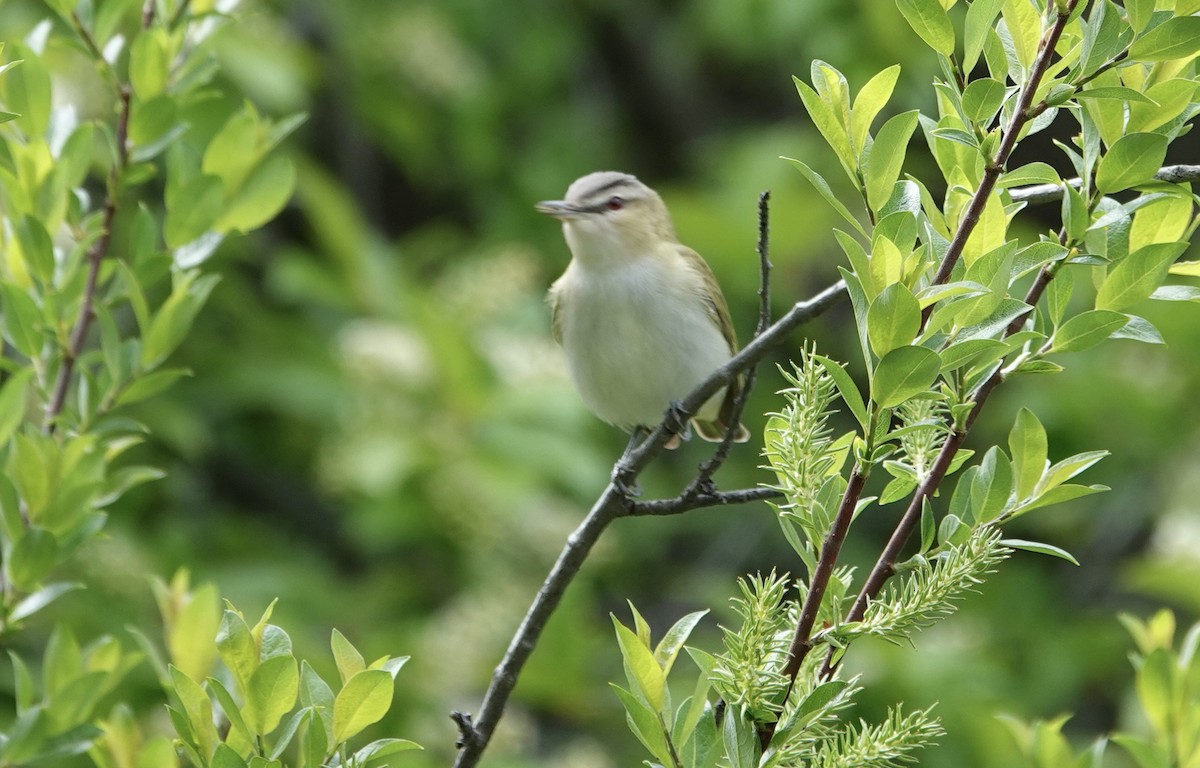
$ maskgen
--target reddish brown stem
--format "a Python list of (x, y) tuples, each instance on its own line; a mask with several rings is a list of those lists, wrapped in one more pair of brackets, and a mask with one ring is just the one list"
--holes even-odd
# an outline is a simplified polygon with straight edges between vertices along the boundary
[[(1041, 42), (1038, 53), (1025, 85), (1020, 94), (1003, 134), (995, 156), (987, 163), (981, 183), (973, 196), (933, 280), (933, 284), (941, 284), (948, 280), (964, 249), (967, 241), (978, 223), (988, 200), (1016, 144), (1023, 126), (1033, 117), (1029, 109), (1037, 90), (1053, 56), (1056, 45), (1078, 0), (1071, 0), (1063, 11), (1058, 14), (1055, 21)], [(933, 308), (932, 304), (923, 312), (923, 322), (927, 320)]]
[[(818, 563), (810, 577), (808, 588), (789, 650), (788, 661), (782, 673), (788, 678), (788, 693), (784, 697), (785, 701), (806, 657), (813, 647), (812, 636), (821, 605), (852, 521), (867, 478), (867, 472), (857, 462), (853, 469), (832, 525), (822, 543)], [(761, 746), (765, 750), (774, 734), (776, 722), (764, 724), (759, 733)]]
[[(43, 414), (43, 432), (48, 435), (54, 432), (57, 420), (64, 409), (67, 395), (77, 362), (94, 318), (94, 307), (101, 266), (108, 253), (115, 216), (122, 172), (128, 164), (128, 132), (131, 108), (132, 92), (129, 82), (118, 85), (118, 113), (116, 129), (116, 157), (108, 177), (107, 194), (100, 237), (87, 252), (88, 269), (82, 302), (71, 331)], [(154, 18), (154, 0), (145, 0), (141, 16), (142, 28), (149, 28)], [(101, 62), (105, 61), (90, 35), (76, 16), (80, 34)]]

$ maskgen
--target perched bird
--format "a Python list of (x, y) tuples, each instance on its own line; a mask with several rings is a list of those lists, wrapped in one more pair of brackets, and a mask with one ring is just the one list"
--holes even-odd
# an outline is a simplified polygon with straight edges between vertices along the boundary
[[(616, 172), (595, 172), (577, 180), (569, 186), (564, 200), (538, 202), (535, 209), (560, 220), (573, 259), (549, 291), (554, 337), (563, 347), (571, 376), (585, 404), (600, 418), (627, 431), (656, 426), (670, 404), (680, 400), (734, 355), (737, 345), (726, 302), (710, 268), (698, 253), (678, 242), (667, 208), (658, 194), (632, 175)], [(732, 408), (739, 384), (735, 382), (706, 402), (691, 421), (702, 438), (720, 442), (732, 418)], [(744, 443), (750, 435), (744, 426), (737, 424), (734, 440)], [(680, 443), (677, 435), (666, 446), (673, 449)]]

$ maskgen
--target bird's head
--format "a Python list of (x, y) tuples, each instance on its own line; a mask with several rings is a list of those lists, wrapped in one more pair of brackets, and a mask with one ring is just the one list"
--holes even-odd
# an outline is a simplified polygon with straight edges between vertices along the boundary
[(536, 204), (535, 209), (563, 222), (564, 233), (573, 255), (585, 263), (613, 263), (619, 260), (636, 258), (654, 253), (662, 242), (675, 243), (676, 238), (668, 211), (659, 194), (630, 174), (606, 171), (583, 176), (569, 186), (564, 200), (544, 201)]

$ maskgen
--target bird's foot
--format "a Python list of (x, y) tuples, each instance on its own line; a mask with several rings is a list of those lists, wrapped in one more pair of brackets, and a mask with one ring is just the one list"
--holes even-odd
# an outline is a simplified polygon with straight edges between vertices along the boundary
[(623, 456), (615, 465), (610, 480), (615, 491), (624, 498), (631, 500), (641, 496), (642, 490), (636, 480), (636, 476), (632, 469), (627, 463)]
[(665, 412), (663, 419), (663, 426), (672, 436), (664, 443), (664, 447), (669, 450), (675, 450), (683, 441), (691, 439), (691, 429), (689, 417), (683, 410), (678, 401), (672, 401)]

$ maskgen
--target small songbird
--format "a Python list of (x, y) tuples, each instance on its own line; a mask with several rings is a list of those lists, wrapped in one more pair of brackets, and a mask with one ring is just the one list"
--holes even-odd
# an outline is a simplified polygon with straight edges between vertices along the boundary
[[(628, 431), (657, 425), (669, 405), (683, 398), (735, 354), (737, 344), (727, 305), (710, 267), (698, 253), (678, 242), (667, 208), (658, 194), (632, 175), (616, 172), (595, 172), (577, 180), (569, 186), (564, 200), (539, 202), (535, 209), (560, 220), (573, 259), (549, 291), (554, 337), (563, 347), (571, 376), (585, 404), (601, 419)], [(739, 384), (735, 382), (706, 402), (691, 421), (702, 438), (719, 442), (725, 435)], [(744, 443), (750, 435), (744, 426), (737, 424), (734, 440)], [(677, 435), (666, 446), (673, 449), (680, 442)]]

